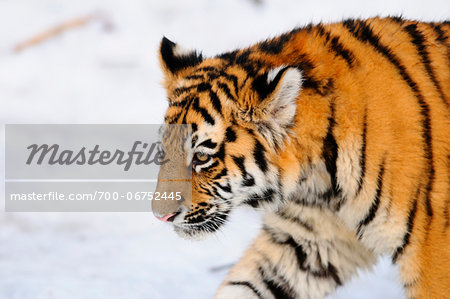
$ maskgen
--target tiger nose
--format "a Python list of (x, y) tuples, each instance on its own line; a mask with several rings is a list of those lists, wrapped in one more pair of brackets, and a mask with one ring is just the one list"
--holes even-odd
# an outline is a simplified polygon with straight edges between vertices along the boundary
[(177, 213), (172, 213), (164, 216), (162, 217), (156, 216), (155, 214), (155, 217), (159, 220), (163, 221), (164, 222), (173, 222), (175, 218), (179, 213), (180, 215), (180, 212), (175, 212)]

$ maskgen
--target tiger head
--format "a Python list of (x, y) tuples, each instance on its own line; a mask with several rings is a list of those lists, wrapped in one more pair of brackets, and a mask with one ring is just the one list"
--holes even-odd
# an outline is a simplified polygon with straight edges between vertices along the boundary
[[(277, 161), (284, 146), (290, 137), (297, 113), (297, 99), (301, 88), (302, 78), (301, 71), (295, 67), (275, 65), (271, 63), (263, 64), (260, 59), (252, 59), (253, 52), (249, 49), (226, 53), (212, 58), (205, 58), (198, 52), (184, 49), (164, 37), (160, 47), (160, 60), (165, 79), (164, 84), (168, 95), (169, 107), (165, 116), (165, 124), (186, 124), (191, 126), (187, 137), (175, 138), (180, 134), (169, 134), (161, 141), (166, 157), (176, 159), (161, 166), (157, 191), (161, 193), (167, 192), (182, 191), (181, 200), (152, 200), (152, 210), (156, 217), (164, 221), (173, 223), (176, 232), (183, 237), (197, 239), (216, 231), (225, 223), (229, 214), (236, 206), (247, 205), (269, 209), (276, 209), (282, 201), (280, 194), (279, 165)], [(164, 178), (171, 174), (185, 174), (188, 170), (192, 170), (190, 186), (193, 190), (173, 190), (174, 183)]]

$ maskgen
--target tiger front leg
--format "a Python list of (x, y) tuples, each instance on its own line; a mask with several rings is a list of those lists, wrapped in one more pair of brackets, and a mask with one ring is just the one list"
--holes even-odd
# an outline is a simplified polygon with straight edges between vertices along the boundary
[(360, 245), (355, 236), (337, 223), (331, 215), (324, 215), (325, 211), (302, 207), (302, 213), (293, 216), (284, 211), (266, 215), (261, 232), (241, 259), (232, 269), (216, 293), (215, 298), (219, 299), (240, 298), (323, 298), (352, 277), (356, 272), (357, 268), (366, 268), (375, 262), (374, 257)]

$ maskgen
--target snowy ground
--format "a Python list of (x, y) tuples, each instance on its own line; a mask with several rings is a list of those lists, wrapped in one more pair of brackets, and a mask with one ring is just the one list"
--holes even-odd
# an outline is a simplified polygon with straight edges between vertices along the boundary
[[(419, 1), (298, 1), (290, 0), (264, 1), (260, 6), (249, 0), (198, 0), (192, 1), (158, 0), (114, 0), (110, 1), (88, 0), (67, 1), (57, 0), (0, 0), (0, 119), (1, 123), (159, 123), (166, 107), (164, 92), (160, 85), (161, 75), (157, 65), (156, 52), (160, 38), (164, 35), (187, 46), (201, 49), (208, 55), (246, 45), (312, 21), (340, 20), (345, 17), (363, 17), (379, 14), (401, 14), (409, 18), (436, 20), (450, 17), (450, 5), (448, 0)], [(0, 213), (0, 298), (210, 298), (227, 271), (214, 268), (235, 262), (258, 229), (259, 216), (253, 211), (243, 209), (236, 212), (229, 226), (221, 233), (205, 242), (191, 242), (180, 239), (166, 226), (158, 222), (148, 213)], [(396, 270), (383, 258), (372, 273), (366, 272), (341, 289), (334, 298), (402, 298)], [(101, 11), (113, 24), (113, 30), (107, 31), (97, 22), (67, 33), (17, 54), (10, 52), (15, 44), (49, 27), (72, 18), (92, 13)], [(4, 147), (0, 150), (1, 178), (4, 179)], [(1, 183), (1, 206), (4, 202), (3, 187)], [(4, 142), (4, 130), (0, 130), (0, 140)]]

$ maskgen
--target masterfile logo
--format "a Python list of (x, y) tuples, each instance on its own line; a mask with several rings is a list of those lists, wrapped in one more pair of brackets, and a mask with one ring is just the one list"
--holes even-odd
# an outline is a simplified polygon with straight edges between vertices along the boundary
[(30, 150), (30, 154), (26, 162), (27, 165), (34, 163), (41, 166), (43, 162), (51, 165), (59, 164), (60, 165), (70, 165), (74, 164), (81, 165), (92, 165), (96, 164), (107, 165), (113, 163), (120, 165), (124, 165), (124, 170), (128, 171), (133, 163), (137, 165), (147, 165), (154, 163), (160, 166), (169, 161), (164, 159), (164, 154), (162, 150), (158, 150), (154, 153), (156, 147), (161, 145), (160, 141), (149, 145), (147, 142), (135, 141), (132, 146), (131, 150), (127, 152), (117, 149), (112, 152), (108, 150), (100, 150), (100, 145), (96, 144), (93, 149), (89, 150), (83, 147), (77, 151), (68, 149), (62, 150), (58, 144), (51, 145), (47, 144), (38, 145), (34, 143), (26, 148)]
[[(152, 200), (178, 200), (182, 198), (180, 190), (191, 192), (191, 169), (183, 155), (178, 156), (179, 161), (171, 161), (165, 154), (162, 141), (170, 136), (170, 142), (165, 142), (166, 146), (182, 146), (188, 138), (190, 127), (185, 125), (6, 125), (5, 198), (5, 211), (150, 211)], [(154, 192), (157, 186), (159, 167), (169, 162), (174, 163), (184, 163), (189, 171), (183, 174), (183, 178), (175, 172), (164, 178), (176, 181), (175, 189), (161, 194)]]

